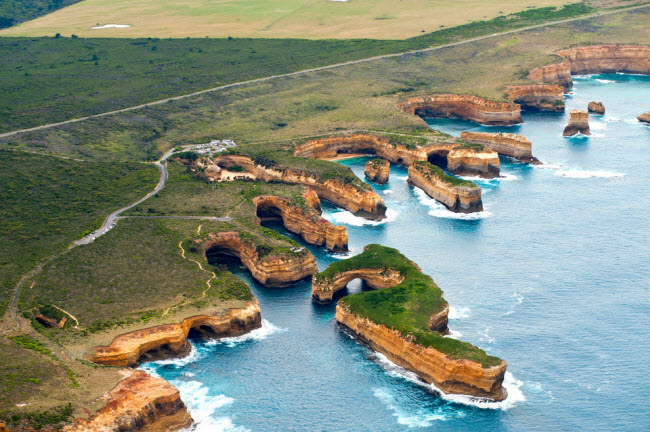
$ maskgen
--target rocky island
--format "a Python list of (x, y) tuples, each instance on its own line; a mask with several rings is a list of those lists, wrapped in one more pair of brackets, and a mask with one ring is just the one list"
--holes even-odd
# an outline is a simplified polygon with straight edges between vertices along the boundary
[(642, 114), (637, 117), (638, 120), (643, 123), (650, 123), (650, 111), (647, 112)]
[(565, 128), (562, 135), (566, 137), (575, 135), (579, 133), (586, 135), (590, 135), (589, 122), (588, 124), (589, 112), (582, 110), (572, 110), (570, 113), (570, 119), (568, 124)]
[(496, 152), (500, 155), (511, 157), (522, 162), (539, 163), (532, 153), (532, 143), (524, 136), (511, 133), (504, 133), (500, 132), (494, 133), (472, 132), (461, 132), (461, 138), (469, 142), (480, 144)]
[(498, 401), (505, 399), (507, 394), (502, 385), (507, 363), (499, 358), (487, 355), (484, 351), (470, 344), (443, 336), (448, 332), (448, 304), (443, 297), (443, 293), (430, 276), (423, 274), (418, 266), (395, 249), (373, 244), (365, 247), (360, 255), (333, 263), (324, 271), (314, 276), (312, 294), (315, 299), (321, 301), (331, 300), (335, 292), (343, 288), (351, 279), (360, 278), (375, 291), (366, 291), (344, 297), (337, 303), (335, 319), (351, 331), (359, 339), (397, 364), (415, 373), (425, 381), (432, 384), (445, 393), (462, 394)]
[(368, 161), (366, 164), (364, 172), (365, 176), (371, 181), (378, 184), (385, 184), (388, 182), (390, 170), (390, 162), (383, 159), (376, 158)]
[(593, 101), (588, 103), (588, 111), (589, 113), (598, 114), (605, 114), (605, 107), (602, 102), (598, 101)]

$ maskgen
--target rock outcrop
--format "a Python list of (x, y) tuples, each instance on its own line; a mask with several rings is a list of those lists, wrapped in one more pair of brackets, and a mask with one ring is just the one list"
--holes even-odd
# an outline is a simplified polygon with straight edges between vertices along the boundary
[(123, 367), (133, 367), (145, 361), (153, 361), (168, 358), (181, 357), (187, 355), (191, 348), (188, 340), (188, 336), (196, 336), (217, 338), (224, 337), (238, 336), (246, 333), (261, 326), (261, 314), (259, 305), (256, 300), (246, 303), (244, 308), (231, 309), (218, 315), (212, 316), (200, 315), (187, 318), (180, 323), (161, 325), (127, 333), (116, 337), (109, 346), (100, 346), (92, 348), (86, 357), (92, 362), (104, 365)]
[[(311, 203), (318, 201), (318, 197), (313, 191), (309, 191), (310, 198), (302, 197), (303, 203), (292, 203), (289, 199), (276, 196), (262, 195), (253, 199), (259, 218), (279, 218), (287, 230), (299, 235), (308, 243), (320, 246), (325, 246), (329, 250), (335, 252), (347, 251), (348, 242), (347, 229), (343, 226), (336, 226), (322, 218)], [(317, 207), (320, 208), (320, 202)]]
[(221, 232), (217, 233), (210, 233), (194, 242), (201, 245), (206, 255), (217, 254), (236, 256), (249, 271), (254, 278), (263, 285), (271, 287), (283, 287), (309, 277), (318, 272), (314, 256), (306, 248), (297, 248), (289, 250), (281, 249), (277, 251), (267, 243), (258, 245), (243, 240), (238, 232)]
[(498, 175), (500, 166), (498, 158), (490, 151), (467, 151), (454, 153), (450, 160), (449, 155), (455, 149), (462, 148), (464, 144), (451, 137), (444, 142), (421, 145), (404, 145), (390, 142), (389, 138), (370, 134), (357, 133), (353, 134), (311, 140), (300, 146), (294, 152), (294, 156), (317, 158), (330, 158), (342, 153), (365, 154), (374, 154), (381, 158), (398, 165), (409, 166), (416, 161), (426, 161), (431, 158), (444, 162), (445, 167), (454, 174), (462, 175), (468, 173), (488, 178)]
[(590, 135), (590, 131), (588, 122), (589, 114), (587, 111), (581, 110), (572, 110), (570, 113), (570, 119), (568, 124), (565, 128), (563, 132), (563, 136), (572, 136), (578, 133), (585, 135)]
[(175, 431), (191, 426), (192, 419), (176, 388), (162, 378), (154, 377), (141, 370), (136, 370), (120, 382), (103, 397), (107, 401), (106, 405), (100, 409), (89, 419), (76, 419), (75, 424), (64, 428), (62, 432), (132, 432), (146, 430)]
[[(284, 168), (267, 167), (255, 164), (251, 157), (235, 155), (223, 155), (214, 159), (214, 163), (220, 166), (237, 165), (245, 169), (244, 177), (262, 181), (274, 181), (293, 184), (299, 184), (307, 186), (317, 194), (319, 198), (327, 200), (359, 216), (375, 220), (385, 219), (386, 206), (382, 198), (370, 189), (363, 189), (359, 186), (334, 179), (321, 180), (315, 174), (292, 169)], [(222, 178), (221, 180), (232, 180), (232, 178)]]
[(349, 329), (372, 349), (383, 354), (391, 361), (406, 369), (414, 372), (426, 382), (434, 384), (437, 388), (446, 393), (457, 394), (465, 394), (499, 401), (506, 398), (507, 393), (502, 384), (508, 363), (502, 361), (500, 365), (485, 367), (479, 363), (464, 359), (452, 359), (434, 348), (422, 346), (404, 337), (397, 331), (375, 323), (366, 318), (353, 313), (343, 305), (339, 304), (336, 308), (335, 319)]
[(602, 102), (598, 101), (599, 102), (593, 101), (588, 103), (588, 111), (589, 113), (598, 114), (605, 114), (605, 107)]
[(482, 211), (481, 188), (472, 182), (460, 180), (446, 175), (439, 168), (432, 165), (427, 162), (416, 162), (409, 167), (408, 174), (408, 183), (413, 186), (419, 187), (429, 196), (445, 205), (450, 211), (460, 213), (469, 213)]
[(650, 111), (647, 112), (642, 114), (637, 117), (637, 118), (640, 122), (649, 123), (650, 123)]
[(565, 107), (563, 96), (564, 94), (564, 89), (562, 86), (553, 84), (542, 84), (538, 85), (524, 85), (507, 87), (506, 93), (508, 93), (510, 101), (519, 104), (525, 108), (546, 111), (564, 111)]
[(378, 184), (385, 184), (389, 181), (390, 167), (390, 162), (386, 160), (382, 159), (371, 159), (366, 163), (364, 173), (367, 178), (371, 181)]
[(487, 178), (491, 178), (498, 177), (500, 173), (500, 163), (497, 151), (488, 150), (477, 151), (470, 147), (465, 147), (459, 146), (449, 151), (447, 158), (447, 169), (454, 174), (464, 176), (479, 176)]
[(563, 58), (563, 62), (535, 69), (530, 74), (530, 78), (536, 82), (555, 83), (567, 89), (571, 88), (573, 84), (570, 74), (624, 73), (639, 74), (650, 74), (650, 47), (644, 46), (607, 44), (579, 47), (558, 51), (557, 54)]
[(394, 286), (402, 282), (404, 278), (400, 273), (394, 270), (386, 270), (382, 268), (356, 268), (345, 272), (338, 273), (330, 280), (322, 278), (314, 280), (312, 284), (312, 298), (319, 303), (328, 303), (332, 301), (335, 293), (345, 288), (348, 283), (355, 279), (362, 279), (367, 286), (374, 289), (389, 288)]
[(407, 112), (424, 118), (435, 117), (458, 118), (469, 120), (486, 125), (510, 125), (522, 123), (520, 105), (509, 103), (492, 101), (472, 95), (441, 94), (429, 96), (412, 98), (398, 105), (402, 109)]
[(532, 143), (524, 136), (511, 133), (500, 133), (461, 132), (461, 139), (474, 143), (480, 144), (491, 149), (501, 155), (511, 157), (524, 162), (540, 163), (532, 154)]

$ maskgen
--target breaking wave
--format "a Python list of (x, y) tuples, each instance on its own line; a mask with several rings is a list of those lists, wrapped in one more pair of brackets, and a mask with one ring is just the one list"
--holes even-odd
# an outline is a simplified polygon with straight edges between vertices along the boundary
[(392, 209), (387, 209), (385, 219), (377, 221), (367, 219), (357, 216), (346, 210), (339, 210), (328, 214), (324, 214), (323, 217), (331, 222), (335, 222), (339, 224), (344, 224), (353, 226), (376, 225), (381, 225), (396, 220), (399, 213)]
[(286, 331), (288, 329), (281, 328), (274, 325), (267, 320), (263, 319), (262, 322), (262, 327), (240, 336), (234, 337), (227, 337), (219, 339), (211, 340), (205, 343), (206, 346), (225, 345), (229, 347), (233, 347), (239, 344), (250, 341), (256, 341), (263, 340), (273, 334)]
[(493, 215), (488, 211), (484, 211), (472, 213), (456, 213), (449, 210), (442, 204), (431, 198), (420, 188), (414, 187), (414, 190), (420, 202), (431, 209), (428, 213), (430, 215), (439, 218), (467, 220), (473, 220), (484, 219)]
[(448, 315), (448, 318), (454, 320), (458, 320), (467, 318), (470, 316), (471, 310), (470, 308), (464, 307), (458, 308), (454, 307), (450, 307)]

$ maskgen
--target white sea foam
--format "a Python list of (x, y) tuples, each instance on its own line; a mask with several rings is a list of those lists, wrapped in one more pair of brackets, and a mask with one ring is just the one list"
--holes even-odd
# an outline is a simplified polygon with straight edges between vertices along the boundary
[(452, 330), (450, 329), (448, 334), (443, 337), (447, 337), (455, 339), (458, 339), (462, 337), (464, 335), (460, 332), (455, 330)]
[(539, 169), (554, 170), (558, 170), (564, 168), (564, 166), (560, 164), (556, 164), (544, 162), (540, 164), (533, 165), (533, 167)]
[(572, 79), (577, 80), (581, 80), (590, 79), (591, 77), (591, 75), (572, 75)]
[(491, 216), (493, 214), (488, 211), (484, 211), (472, 213), (458, 213), (452, 212), (445, 207), (444, 205), (429, 197), (422, 189), (415, 187), (414, 190), (420, 202), (431, 209), (428, 213), (429, 215), (439, 218), (467, 220), (472, 220), (483, 219)]
[(592, 171), (576, 169), (569, 169), (565, 170), (558, 171), (554, 174), (557, 176), (569, 178), (580, 179), (603, 178), (607, 179), (618, 178), (622, 178), (626, 175), (622, 173), (613, 172), (609, 171)]
[(513, 174), (503, 173), (498, 177), (488, 179), (478, 176), (459, 176), (463, 179), (475, 182), (481, 182), (504, 181), (513, 181), (519, 178)]
[(344, 224), (354, 226), (375, 225), (379, 225), (394, 221), (398, 217), (398, 212), (392, 209), (387, 209), (385, 219), (378, 221), (370, 220), (357, 216), (346, 210), (335, 211), (329, 214), (324, 214), (323, 217), (331, 222), (335, 222), (340, 224)]
[(267, 320), (262, 320), (262, 327), (240, 336), (234, 337), (229, 337), (213, 340), (206, 342), (206, 345), (210, 346), (223, 344), (229, 347), (233, 347), (241, 343), (252, 341), (257, 341), (262, 340), (276, 333), (285, 331), (288, 329), (281, 328), (274, 325)]
[(453, 320), (457, 320), (464, 319), (469, 317), (471, 312), (470, 308), (466, 307), (457, 308), (455, 307), (450, 307), (448, 315), (448, 318)]
[(608, 130), (609, 128), (609, 127), (606, 123), (598, 122), (591, 122), (590, 125), (590, 129), (595, 130)]
[(594, 80), (600, 83), (612, 83), (616, 82), (614, 80), (600, 79), (599, 80), (598, 78)]
[(490, 328), (485, 328), (483, 332), (479, 341), (484, 342), (490, 344), (494, 342), (496, 340), (489, 335)]
[(393, 178), (397, 180), (401, 180), (404, 181), (408, 180), (408, 175), (404, 176), (394, 176)]
[(483, 398), (479, 398), (468, 395), (458, 395), (446, 394), (433, 385), (423, 382), (416, 374), (405, 369), (395, 364), (382, 354), (373, 352), (373, 356), (378, 364), (386, 371), (388, 375), (401, 378), (421, 386), (434, 393), (436, 393), (443, 399), (447, 401), (484, 409), (494, 409), (507, 410), (512, 408), (525, 401), (526, 399), (521, 389), (523, 382), (515, 378), (511, 372), (506, 371), (504, 378), (503, 385), (508, 394), (507, 398), (501, 402), (496, 402)]
[[(419, 427), (430, 427), (434, 421), (447, 420), (452, 413), (445, 413), (442, 409), (428, 410), (425, 408), (421, 408), (409, 411), (400, 405), (396, 398), (392, 395), (388, 389), (380, 388), (376, 388), (373, 392), (375, 396), (383, 402), (393, 413), (399, 424), (412, 428)], [(461, 413), (455, 413), (460, 415), (465, 416)]]
[(387, 194), (392, 194), (395, 192), (392, 190), (384, 190), (383, 193), (384, 194), (389, 195)]
[(179, 358), (174, 358), (161, 360), (153, 362), (156, 366), (173, 366), (177, 368), (183, 367), (191, 363), (195, 362), (203, 356), (202, 352), (196, 348), (196, 346), (190, 341), (191, 351), (187, 356)]
[(115, 28), (127, 28), (131, 27), (130, 25), (118, 24), (106, 24), (104, 25), (91, 27), (91, 29), (96, 29)]
[(605, 122), (621, 122), (622, 120), (622, 119), (612, 116), (606, 114), (603, 118)]

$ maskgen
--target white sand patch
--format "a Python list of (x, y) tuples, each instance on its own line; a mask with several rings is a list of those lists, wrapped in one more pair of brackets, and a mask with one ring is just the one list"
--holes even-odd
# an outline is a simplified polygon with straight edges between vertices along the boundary
[(127, 28), (131, 27), (130, 25), (120, 24), (106, 24), (104, 25), (91, 27), (91, 29), (97, 29), (116, 28)]

